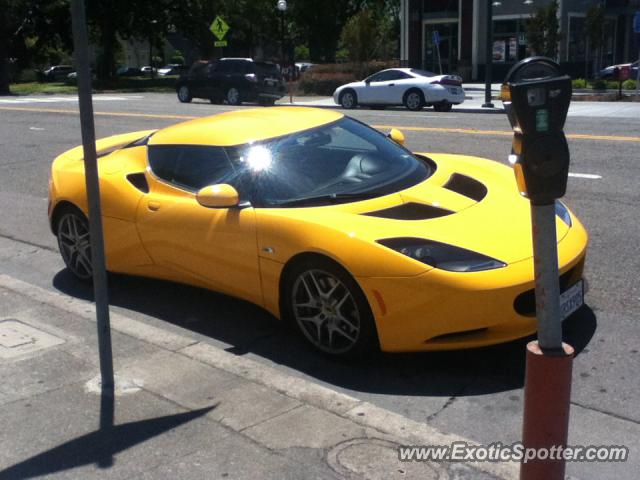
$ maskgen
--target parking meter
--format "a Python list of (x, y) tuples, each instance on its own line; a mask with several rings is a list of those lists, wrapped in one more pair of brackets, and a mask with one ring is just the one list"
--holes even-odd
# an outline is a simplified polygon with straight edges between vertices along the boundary
[(555, 200), (565, 194), (567, 182), (570, 156), (567, 142), (563, 130), (572, 93), (571, 78), (567, 75), (561, 74), (558, 64), (547, 57), (530, 57), (519, 62), (511, 68), (502, 87), (502, 98), (509, 120), (514, 131), (512, 154), (516, 156), (514, 168), (519, 191), (535, 205), (553, 204)]

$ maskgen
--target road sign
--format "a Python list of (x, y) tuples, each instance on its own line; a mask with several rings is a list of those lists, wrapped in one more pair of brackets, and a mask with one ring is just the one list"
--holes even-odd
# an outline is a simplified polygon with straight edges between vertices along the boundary
[(439, 32), (436, 30), (434, 30), (433, 33), (433, 42), (437, 47), (440, 43), (440, 39)]
[(634, 32), (636, 33), (640, 33), (640, 11), (636, 11), (634, 18), (634, 23), (633, 21), (634, 28)]
[(210, 30), (216, 37), (221, 42), (231, 27), (218, 15), (214, 20), (210, 26)]
[(215, 47), (226, 47), (228, 44), (228, 42), (226, 41), (215, 41), (214, 43)]

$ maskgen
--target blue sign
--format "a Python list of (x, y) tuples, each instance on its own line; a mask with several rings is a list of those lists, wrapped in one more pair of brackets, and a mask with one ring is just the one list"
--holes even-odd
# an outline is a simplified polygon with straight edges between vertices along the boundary
[(638, 11), (635, 13), (634, 20), (633, 24), (634, 26), (634, 32), (636, 33), (640, 33), (640, 11)]
[(439, 33), (437, 30), (434, 30), (433, 33), (433, 43), (437, 46), (438, 46), (440, 42), (440, 38)]

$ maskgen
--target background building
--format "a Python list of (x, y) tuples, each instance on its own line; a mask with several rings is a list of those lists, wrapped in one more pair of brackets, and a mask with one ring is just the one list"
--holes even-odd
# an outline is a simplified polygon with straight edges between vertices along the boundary
[[(441, 66), (444, 73), (457, 72), (467, 80), (482, 80), (484, 75), (486, 40), (487, 9), (488, 1), (493, 1), (493, 38), (494, 78), (501, 78), (508, 70), (512, 64), (531, 54), (525, 34), (525, 25), (537, 7), (548, 4), (550, 0), (401, 0), (401, 62), (406, 65), (438, 72)], [(640, 0), (558, 0), (559, 7), (558, 16), (562, 38), (558, 46), (558, 60), (566, 71), (575, 77), (585, 77), (586, 73), (593, 71), (593, 63), (603, 66), (637, 60), (640, 42), (632, 27), (633, 16), (640, 7)], [(585, 16), (590, 6), (598, 3), (604, 7), (603, 44), (597, 54), (587, 45), (585, 31)], [(440, 40), (439, 50), (434, 41), (434, 31)]]

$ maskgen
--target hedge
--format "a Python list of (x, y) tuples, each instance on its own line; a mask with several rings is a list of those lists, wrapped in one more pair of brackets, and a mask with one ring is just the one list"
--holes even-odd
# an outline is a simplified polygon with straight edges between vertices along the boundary
[(376, 61), (362, 64), (351, 63), (327, 64), (315, 65), (300, 76), (298, 87), (299, 91), (306, 94), (328, 95), (332, 95), (336, 88), (347, 83), (361, 80), (370, 75), (378, 71), (396, 66), (396, 63)]

